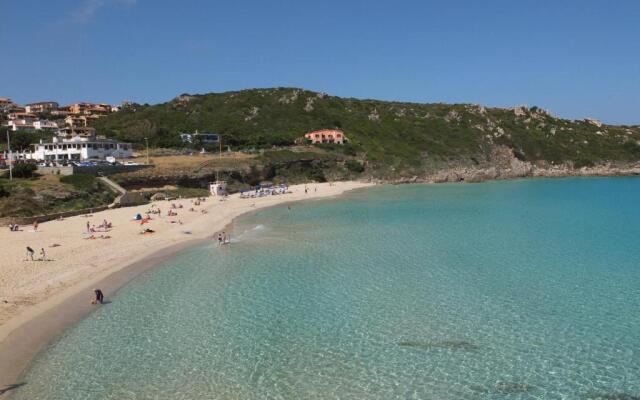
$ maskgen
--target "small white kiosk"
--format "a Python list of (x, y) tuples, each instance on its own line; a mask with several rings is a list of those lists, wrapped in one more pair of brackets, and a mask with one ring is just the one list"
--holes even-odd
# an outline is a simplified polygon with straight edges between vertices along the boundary
[(209, 184), (209, 188), (211, 196), (225, 196), (227, 193), (227, 188), (226, 183), (227, 182), (218, 180), (214, 182)]

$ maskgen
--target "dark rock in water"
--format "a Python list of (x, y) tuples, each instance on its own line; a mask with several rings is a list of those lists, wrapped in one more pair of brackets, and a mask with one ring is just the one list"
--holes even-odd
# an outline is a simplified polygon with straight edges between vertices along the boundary
[(590, 393), (585, 396), (585, 399), (590, 400), (640, 400), (640, 395), (634, 395), (626, 393), (616, 392), (618, 393)]
[(483, 393), (492, 393), (507, 394), (522, 393), (527, 392), (535, 388), (534, 386), (526, 383), (518, 382), (509, 382), (499, 381), (494, 384), (487, 386), (474, 386), (471, 388), (475, 391)]
[(420, 348), (425, 349), (437, 349), (439, 348), (446, 349), (476, 350), (479, 347), (474, 344), (466, 341), (403, 341), (398, 343), (399, 346), (408, 347)]

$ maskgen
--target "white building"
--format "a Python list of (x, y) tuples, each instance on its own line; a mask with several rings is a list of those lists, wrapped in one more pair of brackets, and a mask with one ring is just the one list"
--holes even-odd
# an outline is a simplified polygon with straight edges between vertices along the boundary
[(7, 121), (6, 125), (10, 131), (22, 131), (33, 132), (35, 129), (33, 120), (24, 119), (15, 119)]
[(55, 122), (47, 120), (38, 120), (33, 123), (33, 126), (35, 130), (57, 130), (59, 126)]
[(110, 139), (104, 139), (92, 137), (89, 138), (76, 136), (70, 139), (60, 139), (55, 136), (51, 142), (42, 142), (34, 145), (34, 151), (20, 154), (18, 158), (27, 159), (31, 159), (41, 161), (57, 161), (68, 160), (83, 161), (93, 159), (104, 159), (108, 157), (121, 158), (130, 158), (132, 155), (132, 148), (131, 144), (118, 142)]

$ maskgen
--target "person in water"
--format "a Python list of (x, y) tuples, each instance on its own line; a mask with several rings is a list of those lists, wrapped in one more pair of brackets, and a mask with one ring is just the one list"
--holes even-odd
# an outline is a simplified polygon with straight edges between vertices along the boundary
[(95, 297), (95, 301), (94, 299), (93, 303), (96, 304), (98, 303), (103, 304), (104, 298), (103, 292), (100, 289), (96, 288), (95, 290), (94, 288)]

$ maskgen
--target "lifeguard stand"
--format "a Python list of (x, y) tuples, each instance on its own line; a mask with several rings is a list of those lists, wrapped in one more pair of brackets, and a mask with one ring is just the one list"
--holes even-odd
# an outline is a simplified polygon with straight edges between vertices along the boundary
[(225, 181), (216, 181), (214, 182), (209, 184), (209, 188), (211, 196), (223, 196), (227, 194), (227, 185)]

